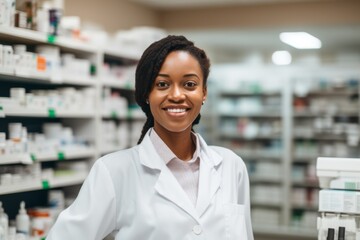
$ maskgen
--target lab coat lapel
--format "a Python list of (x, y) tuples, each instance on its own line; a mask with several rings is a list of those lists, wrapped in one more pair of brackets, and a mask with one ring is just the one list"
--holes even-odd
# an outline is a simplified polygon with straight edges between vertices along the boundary
[(158, 180), (155, 186), (155, 190), (161, 195), (181, 208), (190, 215), (197, 221), (199, 222), (199, 218), (198, 215), (194, 206), (185, 192), (180, 185), (177, 180), (168, 168), (164, 168), (161, 172)]
[(200, 142), (202, 151), (201, 152), (201, 159), (199, 177), (199, 186), (198, 197), (196, 207), (197, 213), (201, 216), (206, 210), (209, 206), (215, 194), (220, 187), (221, 179), (221, 173), (217, 171), (217, 167), (221, 162), (223, 158), (213, 150), (207, 146), (204, 140), (198, 135)]
[(177, 180), (157, 153), (147, 132), (140, 146), (139, 151), (140, 162), (148, 168), (161, 170), (157, 181), (155, 185), (155, 190), (163, 197), (167, 199), (175, 204), (182, 209), (199, 222), (199, 218), (195, 208), (187, 195), (180, 185)]

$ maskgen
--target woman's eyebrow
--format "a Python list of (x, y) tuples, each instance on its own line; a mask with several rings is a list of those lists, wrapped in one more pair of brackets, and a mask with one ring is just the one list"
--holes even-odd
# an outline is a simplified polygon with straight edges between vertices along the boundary
[(170, 76), (168, 74), (164, 74), (160, 73), (156, 76), (165, 77), (169, 78)]
[(185, 74), (184, 77), (195, 77), (199, 78), (197, 74), (193, 73), (189, 73), (191, 74)]
[[(196, 74), (194, 73), (190, 73), (188, 74), (184, 74), (183, 77), (195, 77), (199, 78), (200, 77)], [(168, 74), (160, 73), (156, 76), (161, 77), (171, 78), (170, 77), (170, 75)]]

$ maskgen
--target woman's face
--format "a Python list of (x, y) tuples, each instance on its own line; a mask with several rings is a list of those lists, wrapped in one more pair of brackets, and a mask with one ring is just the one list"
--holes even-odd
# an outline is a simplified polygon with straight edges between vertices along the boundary
[(193, 122), (199, 114), (203, 101), (205, 101), (207, 93), (206, 89), (204, 86), (203, 75), (198, 61), (189, 53), (185, 51), (175, 51), (168, 54), (155, 80), (151, 91), (149, 95), (149, 102), (151, 111), (154, 118), (154, 127), (158, 134), (165, 133), (174, 132), (178, 133), (186, 130), (190, 131)]

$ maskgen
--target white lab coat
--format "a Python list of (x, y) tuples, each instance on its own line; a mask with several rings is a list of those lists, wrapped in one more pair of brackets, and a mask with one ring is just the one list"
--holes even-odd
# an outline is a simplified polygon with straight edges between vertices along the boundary
[(208, 146), (199, 134), (201, 149), (200, 155), (199, 186), (198, 199), (195, 207), (174, 176), (157, 153), (147, 133), (141, 144), (129, 149), (109, 154), (96, 161), (82, 187), (74, 203), (60, 214), (55, 224), (48, 235), (47, 240), (101, 240), (110, 233), (115, 231), (115, 240), (253, 240), (253, 235), (250, 216), (249, 185), (248, 176), (245, 165), (241, 158), (228, 149)]

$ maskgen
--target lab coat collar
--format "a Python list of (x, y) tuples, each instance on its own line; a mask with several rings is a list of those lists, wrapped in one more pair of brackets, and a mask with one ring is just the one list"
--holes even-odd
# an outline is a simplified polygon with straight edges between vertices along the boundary
[(139, 146), (139, 155), (141, 164), (149, 168), (154, 169), (162, 170), (166, 165), (165, 165), (164, 161), (162, 161), (155, 148), (151, 141), (149, 134), (151, 130), (150, 128), (145, 135), (142, 141)]
[[(163, 160), (162, 162), (160, 157), (157, 153), (151, 141), (149, 134), (152, 129), (149, 129), (139, 146), (140, 152), (140, 162), (145, 166), (152, 169), (157, 169), (162, 170), (166, 166)], [(222, 158), (219, 154), (209, 147), (205, 141), (200, 135), (201, 134), (196, 133), (199, 140), (200, 146), (200, 151), (201, 161), (206, 161), (206, 163), (213, 167), (217, 167), (222, 162)], [(150, 156), (157, 156), (155, 157), (148, 157)]]
[(155, 185), (155, 190), (161, 195), (181, 208), (191, 216), (200, 224), (200, 217), (206, 210), (209, 206), (215, 194), (220, 187), (221, 175), (217, 170), (217, 168), (222, 161), (222, 157), (209, 147), (199, 134), (196, 135), (199, 137), (201, 148), (200, 159), (199, 186), (198, 197), (196, 207), (194, 206), (177, 180), (165, 164), (157, 153), (153, 145), (149, 136), (149, 132), (147, 132), (142, 142), (139, 146), (139, 155), (141, 164), (149, 168), (161, 170), (157, 181)]
[(221, 163), (223, 158), (216, 152), (208, 146), (204, 139), (199, 135), (201, 134), (196, 133), (197, 136), (199, 140), (200, 144), (201, 155), (205, 155), (207, 157), (204, 159), (208, 160), (208, 162), (211, 166), (216, 167), (218, 167), (220, 163)]

